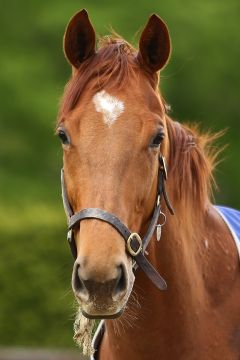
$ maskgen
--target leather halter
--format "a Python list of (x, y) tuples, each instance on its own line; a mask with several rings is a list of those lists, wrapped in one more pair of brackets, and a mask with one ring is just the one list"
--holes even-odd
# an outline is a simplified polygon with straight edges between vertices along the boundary
[(61, 170), (61, 181), (63, 205), (68, 219), (68, 231), (67, 238), (74, 258), (76, 259), (77, 253), (73, 230), (75, 226), (85, 219), (95, 219), (106, 222), (118, 231), (125, 241), (128, 254), (134, 259), (135, 264), (133, 266), (135, 270), (139, 266), (144, 271), (146, 275), (159, 290), (166, 290), (167, 286), (166, 282), (146, 258), (144, 254), (147, 246), (157, 226), (162, 226), (157, 224), (161, 214), (165, 221), (165, 216), (161, 211), (161, 199), (163, 197), (170, 212), (173, 216), (174, 211), (169, 201), (165, 187), (165, 182), (167, 179), (167, 172), (164, 157), (160, 155), (159, 160), (158, 178), (156, 202), (152, 217), (145, 235), (143, 239), (135, 232), (132, 233), (121, 221), (118, 217), (104, 210), (97, 208), (90, 208), (84, 209), (74, 214), (74, 213), (68, 199), (64, 178), (64, 169)]

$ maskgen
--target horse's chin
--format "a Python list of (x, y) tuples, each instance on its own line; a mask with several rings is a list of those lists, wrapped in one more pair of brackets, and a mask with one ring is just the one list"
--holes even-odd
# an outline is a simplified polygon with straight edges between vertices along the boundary
[(85, 317), (89, 319), (115, 319), (121, 316), (124, 311), (124, 308), (122, 308), (122, 309), (116, 312), (117, 313), (107, 314), (98, 314), (100, 313), (96, 314), (97, 313), (93, 314), (90, 314), (86, 312), (82, 309), (82, 313), (84, 316)]
[(108, 298), (102, 297), (96, 298), (98, 297), (90, 297), (83, 298), (79, 297), (75, 292), (75, 296), (81, 310), (83, 316), (89, 319), (115, 319), (121, 316), (125, 310), (127, 304), (132, 291), (133, 286), (135, 278), (133, 274), (131, 281), (129, 284), (128, 290), (122, 298), (117, 301)]
[(100, 301), (91, 301), (83, 302), (78, 300), (79, 305), (83, 316), (89, 319), (115, 319), (121, 316), (125, 310), (128, 299), (129, 296), (125, 296), (120, 302), (104, 301), (98, 300)]
[(126, 306), (126, 303), (114, 304), (107, 304), (109, 305), (94, 302), (94, 303), (89, 302), (89, 303), (80, 305), (80, 308), (83, 315), (85, 317), (89, 319), (114, 319), (120, 317), (124, 311)]

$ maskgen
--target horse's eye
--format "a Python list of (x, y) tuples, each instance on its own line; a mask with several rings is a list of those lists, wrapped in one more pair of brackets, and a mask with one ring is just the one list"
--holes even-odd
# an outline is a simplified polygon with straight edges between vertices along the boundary
[(70, 140), (65, 130), (61, 128), (59, 129), (58, 129), (57, 133), (62, 143), (62, 144), (67, 145), (71, 144), (70, 143)]
[(164, 135), (163, 131), (161, 131), (157, 133), (152, 140), (150, 144), (150, 147), (154, 148), (159, 147), (164, 138), (165, 135)]

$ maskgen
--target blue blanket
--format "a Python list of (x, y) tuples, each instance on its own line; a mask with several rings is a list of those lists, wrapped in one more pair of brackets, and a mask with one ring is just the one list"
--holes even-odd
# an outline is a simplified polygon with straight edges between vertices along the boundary
[(234, 240), (235, 240), (236, 244), (239, 254), (240, 256), (240, 211), (230, 208), (223, 206), (215, 206), (216, 209), (219, 213), (229, 228)]

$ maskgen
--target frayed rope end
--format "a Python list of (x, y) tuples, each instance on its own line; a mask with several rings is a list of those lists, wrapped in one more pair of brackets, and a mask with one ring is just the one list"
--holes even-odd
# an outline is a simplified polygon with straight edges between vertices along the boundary
[(92, 334), (95, 321), (94, 319), (89, 319), (85, 317), (82, 313), (80, 309), (79, 309), (77, 313), (76, 318), (74, 324), (74, 336), (73, 338), (77, 345), (82, 349), (83, 355), (89, 356), (93, 355), (94, 351), (94, 349), (92, 346)]

